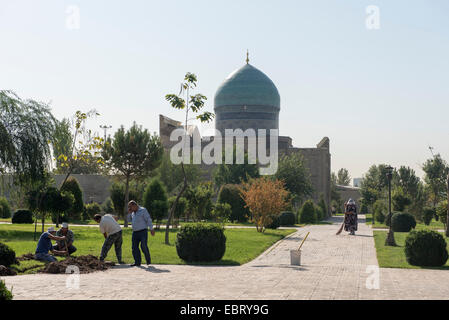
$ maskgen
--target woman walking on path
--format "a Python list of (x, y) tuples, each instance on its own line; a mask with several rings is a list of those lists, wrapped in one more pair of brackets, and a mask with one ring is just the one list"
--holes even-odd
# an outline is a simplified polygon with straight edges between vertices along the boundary
[(357, 210), (356, 205), (354, 200), (350, 198), (345, 205), (344, 229), (343, 230), (348, 231), (350, 235), (355, 235), (355, 231), (357, 231), (357, 227), (358, 223), (357, 218)]

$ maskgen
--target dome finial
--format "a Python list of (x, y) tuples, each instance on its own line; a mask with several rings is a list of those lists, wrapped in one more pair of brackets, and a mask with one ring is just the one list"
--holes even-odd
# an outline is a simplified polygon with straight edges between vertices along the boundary
[(249, 64), (249, 52), (247, 48), (247, 54), (246, 63)]

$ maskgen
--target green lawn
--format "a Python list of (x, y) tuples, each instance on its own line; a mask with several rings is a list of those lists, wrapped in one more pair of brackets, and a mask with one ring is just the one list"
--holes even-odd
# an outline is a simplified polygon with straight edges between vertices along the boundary
[[(418, 230), (428, 229), (435, 230), (444, 230), (445, 228), (444, 224), (439, 221), (432, 220), (429, 226), (428, 226), (423, 223), (417, 223), (415, 229)], [(376, 221), (374, 225), (371, 224), (373, 223), (369, 223), (374, 227), (372, 228), (384, 228), (388, 229), (389, 227), (384, 223), (380, 223)]]
[[(265, 233), (258, 233), (255, 229), (243, 228), (239, 229), (235, 229), (226, 229), (225, 234), (227, 238), (225, 255), (220, 261), (209, 263), (201, 263), (212, 265), (240, 265), (252, 260), (276, 242), (297, 230), (291, 229), (266, 230)], [(34, 253), (37, 243), (33, 241), (34, 225), (21, 225), (17, 224), (9, 225), (0, 225), (0, 241), (5, 243), (16, 251), (16, 257), (26, 253)], [(179, 258), (176, 252), (175, 241), (178, 229), (170, 230), (170, 246), (164, 245), (165, 234), (165, 230), (157, 230), (154, 237), (149, 236), (149, 245), (153, 264), (187, 264)], [(97, 228), (89, 227), (72, 227), (71, 229), (75, 235), (75, 245), (78, 249), (74, 256), (90, 254), (99, 256), (104, 239)], [(132, 230), (129, 228), (123, 230), (123, 260), (127, 263), (133, 263), (131, 248), (131, 236)], [(27, 270), (25, 269), (36, 265), (43, 265), (43, 263), (34, 260), (30, 261), (23, 261), (18, 268), (19, 272), (31, 273), (37, 269)], [(108, 255), (107, 260), (117, 262), (113, 247)], [(38, 238), (40, 234), (38, 225)]]
[[(406, 268), (415, 269), (430, 268), (428, 267), (424, 267), (414, 266), (407, 263), (404, 250), (405, 240), (408, 234), (409, 233), (403, 232), (395, 232), (394, 234), (397, 247), (385, 246), (385, 242), (387, 234), (387, 231), (374, 231), (374, 237), (377, 255), (378, 262), (380, 267), (391, 268)], [(449, 269), (449, 259), (445, 266), (433, 269)], [(447, 237), (445, 241), (448, 241)], [(448, 249), (449, 251), (449, 244)]]

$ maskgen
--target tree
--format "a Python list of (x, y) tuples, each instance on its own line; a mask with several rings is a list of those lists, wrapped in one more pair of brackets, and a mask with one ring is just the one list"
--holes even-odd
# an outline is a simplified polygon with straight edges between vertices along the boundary
[(287, 199), (289, 192), (285, 189), (285, 185), (283, 181), (270, 179), (266, 177), (259, 178), (253, 178), (246, 182), (242, 183), (241, 188), (242, 197), (244, 200), (252, 215), (252, 218), (258, 232), (264, 232), (266, 227), (270, 225), (273, 221), (279, 217), (282, 211), (287, 205)]
[(388, 166), (384, 164), (378, 165), (372, 165), (364, 176), (361, 185), (361, 196), (366, 200), (367, 205), (372, 206), (376, 200), (384, 198), (387, 192), (388, 183), (387, 172), (387, 168)]
[(78, 182), (74, 177), (69, 177), (71, 178), (68, 178), (65, 184), (61, 187), (61, 191), (63, 191), (70, 192), (74, 197), (74, 202), (71, 208), (68, 212), (70, 218), (73, 219), (80, 219), (84, 208), (83, 194), (80, 186)]
[[(167, 192), (171, 194), (183, 184), (184, 177), (181, 165), (177, 165), (172, 163), (168, 154), (164, 153), (161, 164), (155, 171), (155, 176), (166, 186)], [(201, 174), (201, 170), (198, 165), (190, 164), (184, 164), (185, 171), (188, 181), (192, 184), (198, 184)]]
[(393, 185), (401, 187), (402, 190), (406, 196), (412, 199), (416, 196), (419, 191), (419, 187), (420, 179), (416, 175), (415, 171), (409, 167), (401, 166), (398, 170), (393, 172)]
[[(160, 139), (156, 134), (152, 135), (146, 129), (144, 130), (134, 122), (132, 127), (127, 132), (122, 125), (115, 133), (113, 142), (112, 143), (110, 137), (105, 145), (103, 155), (106, 165), (112, 170), (121, 175), (125, 183), (125, 194), (123, 214), (125, 218), (127, 214), (127, 204), (129, 200), (129, 185), (131, 180), (137, 178), (148, 177), (153, 170), (159, 166), (162, 159), (163, 149)], [(125, 219), (125, 227), (128, 227), (128, 221)]]
[(351, 178), (347, 169), (343, 168), (342, 168), (338, 171), (337, 176), (337, 184), (340, 185), (345, 186), (349, 186), (350, 184)]
[(212, 185), (209, 181), (208, 183), (201, 183), (195, 187), (188, 186), (185, 193), (185, 197), (188, 202), (188, 206), (190, 210), (193, 215), (194, 220), (199, 221), (203, 219), (207, 215), (211, 213), (212, 208), (212, 204), (211, 199), (214, 193), (213, 190)]
[[(174, 94), (167, 94), (165, 98), (173, 108), (185, 111), (184, 136), (184, 141), (187, 141), (187, 132), (189, 115), (189, 111), (195, 114), (200, 112), (203, 107), (207, 99), (203, 94), (189, 95), (190, 91), (196, 88), (197, 84), (197, 78), (195, 74), (188, 72), (185, 76), (178, 95)], [(169, 228), (177, 203), (187, 187), (188, 183), (183, 161), (181, 161), (181, 167), (184, 178), (184, 182), (173, 203), (170, 209), (165, 233), (165, 244), (169, 245)], [(215, 115), (206, 111), (196, 116), (196, 118), (202, 122), (210, 122)], [(181, 97), (185, 93), (185, 98)]]
[[(446, 223), (446, 228), (445, 233), (446, 237), (449, 237), (449, 206), (448, 205), (447, 212), (446, 220), (448, 223)], [(447, 182), (447, 190), (446, 188), (447, 196), (447, 202), (449, 205), (449, 175), (448, 173)]]
[(56, 120), (51, 113), (48, 105), (34, 100), (23, 100), (17, 96), (14, 92), (7, 90), (0, 90), (0, 173), (10, 173), (14, 175), (18, 184), (29, 186), (44, 177), (49, 167), (51, 160), (51, 150), (48, 142), (51, 141), (54, 133)]
[(279, 162), (277, 171), (275, 175), (275, 179), (281, 180), (285, 183), (285, 187), (290, 193), (292, 195), (293, 201), (299, 202), (308, 196), (312, 195), (313, 187), (310, 179), (310, 175), (309, 171), (305, 165), (303, 156), (299, 152), (295, 152), (288, 155), (281, 156)]
[(54, 145), (56, 143), (58, 152), (66, 151), (68, 154), (60, 153), (56, 159), (59, 166), (60, 170), (65, 176), (60, 188), (62, 188), (71, 174), (73, 174), (76, 168), (93, 166), (94, 167), (104, 164), (104, 161), (101, 155), (102, 150), (105, 144), (104, 139), (92, 133), (92, 131), (86, 127), (86, 123), (89, 118), (100, 115), (94, 109), (85, 113), (77, 110), (72, 121), (73, 131), (74, 131), (71, 141), (71, 146), (67, 151), (66, 139), (70, 138), (67, 129), (67, 123), (59, 125), (60, 136), (54, 139)]
[(402, 212), (404, 211), (406, 207), (410, 205), (412, 201), (411, 200), (406, 194), (402, 188), (403, 187), (395, 187), (397, 188), (393, 191), (392, 198), (393, 210), (396, 211)]
[(53, 151), (53, 155), (56, 161), (56, 165), (55, 172), (59, 174), (66, 172), (66, 168), (64, 166), (63, 155), (67, 155), (71, 153), (71, 149), (73, 142), (73, 137), (71, 132), (71, 128), (70, 119), (64, 118), (60, 121), (56, 121), (55, 131), (53, 137), (52, 141)]
[(432, 202), (434, 207), (445, 197), (446, 191), (446, 183), (447, 177), (449, 173), (449, 168), (445, 160), (441, 158), (440, 154), (436, 154), (433, 158), (429, 159), (423, 164), (422, 168), (425, 173), (425, 177), (424, 179), (429, 189), (431, 197)]
[(214, 172), (214, 181), (217, 186), (221, 186), (225, 184), (238, 184), (242, 182), (248, 181), (249, 178), (254, 178), (259, 177), (259, 170), (257, 164), (249, 164), (247, 151), (244, 154), (244, 164), (236, 164), (236, 148), (234, 145), (233, 150), (233, 160), (232, 164), (225, 164), (225, 150), (223, 153), (222, 163), (217, 166)]
[(166, 217), (168, 209), (168, 203), (167, 194), (165, 189), (162, 183), (156, 178), (154, 178), (147, 187), (144, 193), (143, 198), (143, 202), (144, 206), (150, 213), (152, 217), (157, 223), (157, 227), (159, 230), (160, 221)]

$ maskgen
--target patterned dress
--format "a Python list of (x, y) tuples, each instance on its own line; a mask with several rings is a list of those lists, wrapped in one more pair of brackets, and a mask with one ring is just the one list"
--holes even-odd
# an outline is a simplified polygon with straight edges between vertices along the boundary
[(357, 227), (358, 223), (357, 218), (357, 212), (356, 207), (352, 205), (348, 205), (345, 213), (344, 226), (344, 230), (350, 232), (352, 232), (357, 231)]

